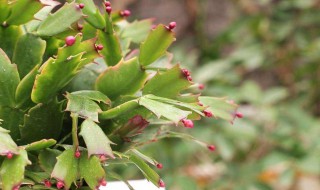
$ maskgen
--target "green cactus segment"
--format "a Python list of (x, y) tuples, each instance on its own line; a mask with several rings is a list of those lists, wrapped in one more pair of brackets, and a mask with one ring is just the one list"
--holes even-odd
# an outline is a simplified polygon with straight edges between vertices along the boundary
[(118, 37), (116, 33), (112, 30), (106, 33), (100, 30), (98, 30), (98, 40), (103, 46), (104, 47), (100, 52), (108, 66), (113, 66), (119, 63), (119, 62), (122, 58), (122, 52), (120, 42)]
[(20, 82), (17, 87), (15, 96), (16, 102), (17, 107), (21, 109), (29, 108), (30, 107), (34, 105), (34, 104), (31, 99), (31, 97), (32, 87), (33, 87), (36, 76), (38, 74), (38, 70), (40, 65), (36, 65), (30, 72), (30, 73), (25, 76)]
[(40, 167), (46, 172), (46, 173), (51, 174), (57, 162), (57, 157), (62, 153), (58, 150), (54, 149), (45, 149), (41, 151), (40, 152), (38, 158)]
[(159, 187), (160, 176), (151, 168), (150, 167), (149, 165), (144, 162), (144, 160), (135, 155), (131, 155), (129, 159), (138, 167), (144, 176), (156, 186)]
[(20, 127), (21, 135), (21, 141), (25, 143), (30, 143), (44, 139), (58, 139), (61, 131), (64, 112), (62, 112), (61, 108), (61, 104), (56, 101), (52, 101), (47, 104), (38, 104), (29, 110), (27, 114), (24, 117), (24, 124)]
[(133, 110), (139, 107), (138, 101), (136, 98), (135, 100), (131, 100), (115, 107), (103, 112), (100, 114), (99, 115), (99, 119), (112, 119), (124, 114), (128, 113), (128, 112)]
[(2, 181), (2, 190), (11, 190), (13, 189), (21, 184), (24, 178), (25, 166), (32, 163), (28, 160), (28, 156), (26, 151), (22, 149), (20, 149), (18, 155), (14, 155), (13, 158), (9, 159), (6, 158), (3, 162), (0, 169), (0, 177)]
[(186, 103), (179, 101), (166, 98), (156, 96), (152, 95), (147, 95), (143, 97), (145, 97), (152, 100), (158, 101), (163, 103), (170, 104), (177, 107), (187, 109), (199, 114), (199, 115), (205, 115), (201, 112), (205, 109), (203, 106), (199, 106), (198, 103)]
[(112, 158), (114, 158), (110, 144), (112, 143), (97, 124), (90, 120), (86, 120), (82, 123), (81, 127), (81, 131), (80, 134), (83, 138), (86, 144), (88, 151), (89, 156), (94, 155), (107, 155)]
[(2, 121), (2, 127), (10, 131), (10, 134), (13, 140), (16, 141), (19, 139), (20, 139), (20, 135), (19, 126), (23, 124), (23, 118), (24, 114), (21, 110), (13, 108), (7, 107), (0, 107), (0, 118), (4, 118), (4, 121)]
[(74, 155), (75, 153), (73, 149), (67, 149), (69, 150), (65, 150), (57, 159), (57, 163), (56, 163), (51, 175), (51, 177), (55, 178), (55, 179), (64, 183), (64, 189), (68, 190), (73, 182), (76, 181), (77, 177), (78, 177), (79, 159), (77, 159)]
[(14, 107), (15, 105), (15, 92), (17, 87), (20, 80), (16, 65), (12, 64), (11, 63), (9, 59), (5, 53), (1, 48), (0, 51), (0, 77), (1, 75), (0, 84), (1, 88), (0, 89), (0, 106), (7, 106)]
[(13, 55), (15, 46), (16, 46), (16, 43), (19, 37), (22, 33), (21, 27), (15, 26), (4, 27), (0, 25), (0, 47), (8, 56), (11, 59)]
[(70, 56), (70, 59), (63, 61), (58, 62), (53, 59), (49, 59), (44, 65), (39, 75), (37, 75), (35, 83), (32, 92), (31, 97), (34, 102), (39, 103), (44, 103), (49, 101), (55, 97), (56, 93), (69, 83), (77, 73), (79, 63), (80, 64), (82, 53), (75, 56)]
[[(27, 170), (25, 172), (25, 176), (30, 179), (37, 183), (43, 183), (45, 179), (49, 179), (50, 177), (50, 175), (45, 172), (34, 172)], [(40, 186), (33, 186), (32, 190), (33, 189), (37, 189), (39, 188), (36, 188)], [(43, 187), (42, 187), (41, 189), (47, 189)]]
[(13, 56), (13, 58), (12, 62), (16, 64), (18, 66), (18, 70), (20, 75), (20, 78), (22, 78), (27, 74), (37, 65), (42, 63), (42, 57), (45, 51), (46, 45), (46, 41), (42, 40), (41, 38), (37, 37), (32, 34), (26, 34), (22, 35), (18, 40)]
[(127, 61), (122, 61), (117, 65), (113, 67), (109, 67), (106, 71), (99, 76), (96, 83), (96, 89), (102, 92), (107, 95), (111, 99), (115, 99), (121, 95), (130, 95), (135, 93), (142, 88), (148, 76), (146, 72), (142, 70), (138, 62), (137, 57)]
[(210, 106), (206, 109), (212, 112), (214, 117), (223, 119), (231, 122), (234, 120), (235, 116), (235, 112), (238, 106), (235, 104), (226, 100), (226, 98), (218, 98), (214, 97), (200, 96), (199, 99), (201, 103), (205, 106)]
[(104, 29), (105, 27), (105, 22), (104, 18), (101, 14), (99, 10), (97, 8), (94, 3), (94, 1), (82, 0), (76, 0), (77, 3), (82, 3), (86, 6), (82, 9), (82, 11), (85, 15), (84, 19), (94, 27), (98, 29)]
[(162, 25), (158, 25), (155, 29), (150, 32), (146, 40), (141, 44), (140, 49), (140, 53), (139, 60), (141, 65), (146, 66), (151, 64), (159, 58), (164, 55), (169, 47), (175, 40), (175, 38), (174, 33), (167, 29), (166, 26)]
[(8, 0), (0, 0), (0, 23), (2, 23), (6, 20), (9, 15), (11, 10), (9, 5), (7, 1)]
[(68, 102), (66, 110), (76, 114), (83, 118), (88, 119), (90, 119), (96, 122), (98, 122), (98, 113), (102, 112), (102, 111), (96, 102), (93, 101), (84, 96), (72, 94), (67, 93), (66, 97), (68, 100)]
[(44, 5), (41, 4), (41, 1), (37, 0), (18, 0), (9, 5), (11, 6), (11, 13), (9, 17), (6, 21), (7, 24), (12, 25), (21, 25), (26, 23), (34, 18), (34, 16)]
[(100, 160), (98, 157), (94, 156), (89, 157), (86, 155), (88, 155), (87, 151), (83, 151), (79, 162), (80, 174), (83, 179), (84, 177), (84, 179), (91, 189), (96, 189), (97, 186), (99, 186), (100, 182), (101, 181), (105, 179), (105, 172), (101, 165)]
[(37, 141), (32, 143), (25, 146), (25, 150), (30, 151), (36, 151), (48, 148), (56, 144), (56, 140), (52, 139), (42, 139), (44, 140)]
[(155, 167), (158, 163), (156, 160), (142, 153), (136, 149), (131, 149), (130, 151), (136, 156), (140, 158), (146, 162), (149, 162), (147, 163), (154, 165)]
[(158, 96), (168, 98), (174, 98), (178, 96), (180, 92), (181, 91), (188, 88), (191, 84), (185, 77), (182, 72), (178, 64), (172, 68), (162, 73), (158, 73), (150, 80), (147, 83), (142, 91), (144, 95), (148, 94), (152, 94)]
[(127, 38), (131, 40), (132, 42), (136, 43), (140, 43), (144, 41), (147, 37), (148, 33), (151, 29), (152, 25), (152, 19), (144, 19), (146, 20), (136, 21), (135, 21), (129, 24), (125, 27), (121, 33), (121, 38)]
[(189, 117), (187, 116), (193, 112), (189, 111), (185, 111), (175, 107), (175, 106), (158, 101), (151, 99), (147, 98), (149, 97), (140, 97), (139, 104), (145, 107), (155, 114), (158, 118), (159, 118), (163, 117), (175, 123), (176, 124), (178, 124), (180, 120)]
[(47, 18), (44, 20), (42, 22), (37, 30), (37, 35), (42, 36), (52, 36), (58, 34), (67, 30), (70, 29), (71, 25), (76, 22), (81, 18), (82, 18), (82, 12), (80, 8), (79, 9), (77, 5), (73, 2), (71, 3), (67, 3), (61, 8), (56, 12), (53, 14), (49, 14)]
[(81, 91), (73, 92), (70, 94), (74, 95), (78, 95), (89, 99), (100, 103), (101, 102), (105, 103), (106, 104), (110, 104), (111, 102), (111, 100), (104, 94), (99, 91), (85, 90)]
[(5, 129), (0, 127), (0, 140), (1, 138), (0, 147), (0, 155), (4, 156), (8, 153), (18, 154), (19, 152), (19, 150), (17, 146), (13, 140), (12, 139), (10, 135), (8, 134), (11, 132)]

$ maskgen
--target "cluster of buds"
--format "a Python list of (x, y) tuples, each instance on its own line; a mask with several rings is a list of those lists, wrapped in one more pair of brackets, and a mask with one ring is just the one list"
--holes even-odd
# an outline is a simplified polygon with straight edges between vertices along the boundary
[(112, 9), (110, 1), (106, 1), (104, 4), (106, 8), (105, 7), (106, 12), (110, 15), (112, 11)]
[(186, 69), (183, 69), (181, 70), (183, 74), (187, 79), (188, 81), (192, 81), (191, 72), (190, 71)]

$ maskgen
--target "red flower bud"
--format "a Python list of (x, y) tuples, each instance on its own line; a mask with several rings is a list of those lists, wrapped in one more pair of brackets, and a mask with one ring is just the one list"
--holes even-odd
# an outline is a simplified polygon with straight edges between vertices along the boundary
[(121, 11), (120, 14), (122, 17), (129, 17), (131, 15), (131, 11), (127, 10), (123, 10), (125, 11)]
[(14, 155), (10, 152), (8, 152), (6, 156), (8, 159), (12, 159)]
[(103, 4), (107, 7), (110, 7), (111, 5), (110, 1), (107, 1)]
[(159, 183), (159, 187), (165, 187), (165, 183), (160, 179), (158, 185)]
[(192, 81), (192, 77), (190, 75), (189, 77), (188, 75), (187, 80), (191, 82)]
[(204, 105), (200, 102), (198, 102), (199, 107), (200, 106), (202, 106)]
[(243, 114), (239, 112), (238, 112), (234, 115), (238, 118), (243, 118)]
[(98, 50), (102, 50), (104, 48), (103, 45), (99, 44), (100, 45), (96, 45), (96, 49)]
[(183, 73), (185, 77), (187, 77), (191, 75), (190, 71), (186, 69), (181, 69), (181, 70)]
[(49, 189), (52, 185), (50, 181), (48, 180), (44, 180), (44, 184), (46, 188), (47, 186)]
[(198, 88), (201, 90), (203, 90), (205, 88), (204, 84), (199, 84)]
[(186, 128), (193, 128), (194, 126), (194, 124), (192, 120), (186, 119), (182, 119), (181, 121), (184, 125)]
[(107, 6), (106, 8), (106, 12), (109, 14), (111, 14), (112, 10), (112, 7), (111, 6)]
[(215, 151), (216, 149), (217, 148), (213, 145), (209, 145), (207, 146), (210, 151)]
[(77, 6), (81, 9), (82, 9), (86, 6), (82, 3), (81, 3)]
[(104, 179), (103, 178), (100, 182), (101, 187), (102, 186), (106, 186), (107, 185), (107, 181)]
[(203, 112), (206, 117), (212, 117), (213, 115), (211, 111), (205, 110)]
[(158, 169), (162, 169), (163, 167), (164, 166), (160, 163), (156, 164), (156, 165)]
[(176, 22), (170, 22), (168, 28), (169, 30), (173, 30), (176, 26)]
[(78, 150), (77, 150), (74, 155), (76, 158), (80, 158), (81, 154), (82, 153)]
[(20, 189), (20, 185), (16, 185), (18, 186), (15, 186), (11, 189), (14, 190), (19, 190)]
[(69, 36), (65, 38), (65, 42), (67, 46), (71, 46), (75, 43), (76, 39), (74, 36)]
[(56, 185), (56, 186), (58, 189), (62, 189), (65, 185), (62, 181), (58, 181)]

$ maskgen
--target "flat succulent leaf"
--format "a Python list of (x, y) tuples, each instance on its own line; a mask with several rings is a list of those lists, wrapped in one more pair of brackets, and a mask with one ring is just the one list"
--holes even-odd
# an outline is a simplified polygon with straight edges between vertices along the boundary
[(61, 104), (54, 100), (47, 104), (38, 104), (30, 109), (26, 115), (25, 113), (24, 120), (24, 124), (20, 127), (21, 135), (21, 141), (25, 143), (30, 143), (44, 139), (57, 139), (60, 135), (61, 131), (64, 112), (62, 112), (61, 108)]
[(144, 162), (144, 160), (135, 155), (130, 155), (130, 156), (129, 160), (133, 162), (140, 170), (146, 178), (147, 179), (152, 182), (155, 186), (159, 187), (160, 176), (148, 165)]
[(134, 190), (134, 189), (127, 180), (124, 179), (123, 176), (120, 175), (112, 171), (109, 170), (107, 171), (108, 177), (121, 181), (123, 181), (127, 186), (130, 190)]
[(10, 152), (14, 154), (18, 154), (19, 152), (19, 150), (16, 144), (12, 139), (9, 133), (11, 132), (5, 129), (0, 127), (0, 155), (6, 155)]
[(11, 11), (10, 7), (7, 1), (8, 0), (0, 0), (0, 23), (3, 23), (8, 17)]
[(83, 118), (88, 119), (90, 119), (96, 122), (98, 122), (98, 113), (102, 112), (102, 111), (96, 102), (93, 101), (86, 97), (80, 95), (76, 95), (68, 93), (67, 93), (66, 97), (68, 100), (67, 106), (66, 110), (76, 114)]
[(25, 166), (32, 163), (28, 160), (28, 156), (26, 151), (22, 149), (20, 149), (18, 155), (14, 155), (12, 159), (5, 158), (5, 159), (2, 164), (0, 170), (0, 175), (2, 182), (2, 189), (5, 190), (11, 190), (20, 185), (22, 182), (24, 178)]
[(48, 173), (44, 172), (35, 172), (27, 170), (25, 172), (25, 176), (30, 179), (37, 183), (44, 183), (42, 182), (46, 179), (49, 179), (50, 177), (50, 175)]
[(33, 142), (24, 146), (25, 148), (25, 150), (30, 151), (36, 151), (48, 148), (56, 144), (56, 140), (52, 139), (44, 139), (39, 141)]
[(185, 140), (192, 141), (200, 145), (200, 146), (207, 147), (208, 145), (208, 144), (204, 142), (199, 140), (192, 136), (188, 134), (184, 133), (171, 131), (168, 131), (164, 133), (158, 137), (158, 139), (171, 138), (177, 138)]
[(99, 43), (103, 45), (104, 48), (100, 51), (104, 59), (108, 66), (113, 66), (117, 64), (121, 61), (122, 57), (122, 52), (120, 42), (118, 37), (116, 33), (112, 30), (108, 32), (105, 32), (101, 30), (98, 30), (98, 39)]
[(73, 182), (75, 182), (78, 176), (79, 172), (79, 159), (74, 156), (75, 153), (73, 149), (67, 149), (69, 150), (65, 150), (59, 157), (58, 155), (57, 162), (53, 170), (51, 176), (52, 177), (58, 180), (63, 182), (65, 186), (64, 187), (65, 190), (68, 190)]
[(87, 151), (83, 151), (79, 162), (80, 174), (80, 175), (86, 182), (91, 189), (95, 189), (98, 185), (99, 186), (101, 180), (105, 179), (105, 172), (101, 165), (100, 160), (98, 157), (94, 156), (88, 157), (88, 153)]
[(12, 62), (16, 64), (18, 66), (18, 70), (20, 75), (20, 78), (22, 78), (26, 75), (37, 65), (42, 63), (42, 58), (45, 51), (46, 45), (46, 41), (45, 41), (38, 37), (31, 34), (27, 33), (19, 37), (16, 47), (14, 51)]
[(82, 3), (86, 6), (82, 9), (83, 14), (87, 15), (84, 18), (85, 20), (93, 26), (98, 29), (104, 29), (106, 25), (104, 18), (101, 14), (97, 7), (95, 6), (94, 1), (82, 0), (76, 0), (77, 3)]
[(38, 73), (38, 70), (40, 65), (36, 65), (25, 77), (21, 80), (16, 89), (15, 97), (16, 103), (16, 107), (20, 108), (21, 109), (25, 109), (35, 105), (34, 104), (31, 99), (31, 94), (34, 83), (35, 80)]
[(139, 61), (142, 66), (146, 66), (149, 65), (165, 54), (169, 46), (175, 41), (175, 37), (173, 32), (167, 29), (166, 26), (160, 24), (154, 29), (150, 32), (146, 40), (141, 44), (140, 48), (140, 52)]
[(70, 56), (70, 60), (66, 60), (57, 62), (53, 59), (49, 59), (44, 65), (39, 75), (37, 75), (32, 91), (31, 98), (35, 103), (44, 103), (48, 102), (55, 97), (57, 92), (67, 85), (77, 73), (77, 68), (83, 54), (79, 54), (75, 56)]
[(17, 141), (19, 138), (20, 140), (20, 133), (19, 126), (24, 123), (23, 122), (24, 112), (18, 109), (9, 107), (0, 107), (0, 118), (2, 118), (4, 119), (1, 126), (6, 129), (10, 131), (10, 135), (14, 141)]
[(67, 3), (61, 8), (56, 12), (53, 14), (48, 15), (48, 17), (42, 21), (36, 32), (37, 35), (42, 36), (52, 36), (60, 33), (65, 31), (69, 29), (73, 23), (77, 22), (81, 17), (82, 19), (82, 12), (75, 2), (71, 2), (73, 3)]
[(136, 149), (131, 149), (130, 151), (135, 155), (140, 158), (146, 162), (149, 162), (147, 163), (154, 165), (155, 167), (158, 163), (156, 160), (142, 153)]
[(147, 36), (149, 31), (151, 30), (152, 24), (153, 19), (144, 19), (146, 20), (136, 21), (135, 21), (127, 25), (123, 30), (121, 34), (121, 37), (124, 38), (129, 38), (132, 42), (136, 43), (140, 43), (145, 40)]
[(4, 27), (0, 26), (0, 47), (7, 55), (10, 59), (12, 58), (16, 44), (17, 41), (20, 35), (22, 35), (22, 31), (20, 26), (12, 26)]
[(193, 112), (189, 111), (186, 111), (175, 107), (175, 106), (158, 101), (150, 99), (147, 97), (144, 96), (140, 98), (139, 103), (141, 105), (145, 107), (155, 114), (158, 118), (163, 117), (175, 123), (176, 124), (178, 124), (181, 119), (187, 118), (187, 116)]
[(116, 66), (110, 67), (103, 73), (99, 76), (96, 82), (96, 89), (102, 92), (107, 95), (110, 99), (114, 99), (122, 95), (130, 95), (136, 93), (139, 89), (143, 87), (148, 75), (144, 70), (142, 70), (138, 62), (137, 57), (127, 61), (122, 61), (118, 64)]
[(158, 96), (168, 98), (173, 98), (179, 95), (180, 91), (181, 91), (188, 88), (191, 84), (185, 77), (181, 70), (179, 65), (177, 65), (172, 68), (162, 73), (158, 72), (154, 77), (147, 82), (142, 92), (144, 95), (148, 94), (152, 94)]
[(235, 112), (238, 106), (235, 104), (231, 102), (226, 100), (226, 98), (218, 98), (214, 97), (200, 96), (199, 99), (201, 103), (205, 106), (209, 106), (208, 107), (207, 109), (213, 113), (214, 117), (223, 119), (231, 122), (233, 121), (235, 116)]
[(199, 105), (195, 102), (196, 103), (187, 103), (171, 99), (161, 97), (150, 94), (145, 96), (146, 97), (149, 99), (150, 99), (162, 102), (164, 103), (173, 105), (179, 107), (183, 108), (187, 108), (187, 109), (197, 113), (203, 116), (202, 110), (203, 112), (204, 108), (204, 107)]
[(39, 0), (18, 0), (9, 5), (11, 6), (11, 13), (9, 17), (6, 21), (7, 24), (12, 25), (20, 25), (24, 24), (33, 19), (35, 14), (44, 6)]
[(15, 92), (19, 82), (20, 82), (19, 73), (18, 73), (16, 65), (12, 64), (11, 63), (9, 59), (2, 49), (0, 49), (0, 87), (1, 85), (0, 92), (0, 106), (9, 106), (14, 107), (15, 105)]
[(54, 149), (45, 149), (40, 152), (38, 157), (39, 161), (39, 164), (42, 169), (49, 174), (52, 172), (54, 167), (57, 162), (57, 158), (61, 153), (61, 151)]
[(111, 102), (109, 98), (104, 94), (99, 91), (87, 90), (83, 90), (81, 91), (73, 92), (70, 94), (75, 95), (76, 95), (84, 97), (89, 99), (100, 103), (101, 102), (105, 103), (106, 104), (110, 104)]
[(112, 108), (99, 114), (99, 119), (110, 119), (115, 118), (124, 114), (128, 113), (128, 112), (133, 110), (139, 107), (138, 100), (136, 99), (132, 100), (131, 100)]
[(97, 124), (90, 120), (86, 120), (82, 123), (81, 127), (81, 131), (80, 134), (83, 138), (87, 147), (89, 156), (94, 155), (107, 155), (111, 157), (112, 158), (114, 158), (110, 144), (112, 143), (105, 134), (102, 130)]

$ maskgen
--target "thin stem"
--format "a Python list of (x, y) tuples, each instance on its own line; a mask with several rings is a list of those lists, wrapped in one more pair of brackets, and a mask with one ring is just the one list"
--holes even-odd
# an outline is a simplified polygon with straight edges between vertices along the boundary
[(149, 70), (158, 71), (166, 71), (169, 69), (167, 68), (153, 67), (145, 67), (145, 70)]
[(78, 114), (71, 113), (72, 121), (72, 137), (74, 149), (76, 151), (78, 148), (79, 144), (77, 131), (78, 125)]

